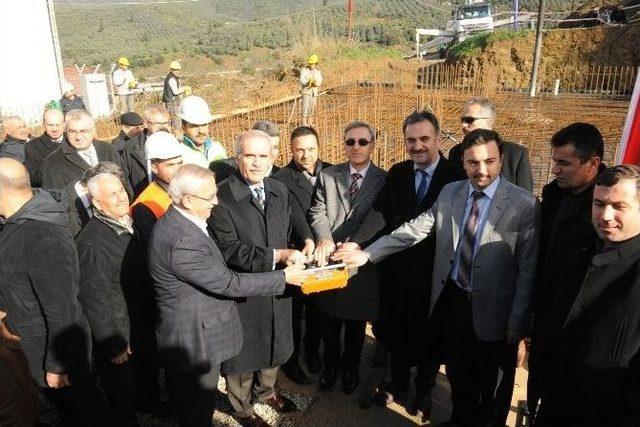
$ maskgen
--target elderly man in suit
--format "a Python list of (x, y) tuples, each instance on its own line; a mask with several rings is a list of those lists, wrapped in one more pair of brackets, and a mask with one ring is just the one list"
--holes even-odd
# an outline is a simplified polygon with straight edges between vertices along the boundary
[[(576, 298), (561, 328), (549, 368), (553, 371), (548, 377), (543, 390), (539, 412), (535, 420), (534, 426), (637, 426), (640, 418), (640, 287), (640, 167), (633, 165), (618, 165), (605, 170), (596, 177), (593, 191), (592, 224), (600, 239)], [(567, 407), (567, 403), (577, 405)]]
[[(375, 130), (367, 122), (355, 121), (346, 126), (344, 132), (344, 150), (348, 161), (322, 170), (319, 176), (313, 202), (308, 214), (308, 219), (317, 241), (315, 257), (319, 265), (324, 265), (331, 253), (335, 251), (337, 243), (349, 240), (367, 214), (384, 183), (386, 173), (370, 161), (375, 145)], [(342, 389), (347, 394), (353, 393), (359, 383), (359, 363), (365, 336), (366, 322), (377, 320), (379, 309), (379, 294), (377, 273), (373, 267), (365, 267), (359, 276), (350, 280), (346, 288), (324, 292), (317, 296), (317, 303), (325, 318), (323, 322), (324, 361), (325, 366), (320, 379), (320, 388), (327, 391), (334, 386), (338, 371), (342, 367)], [(341, 345), (341, 332), (344, 326), (344, 346)]]
[(43, 115), (43, 121), (44, 133), (40, 136), (30, 141), (25, 147), (25, 161), (24, 163), (28, 170), (31, 178), (32, 187), (41, 187), (41, 169), (42, 161), (51, 153), (59, 147), (64, 138), (64, 115), (60, 110), (54, 109), (47, 109)]
[(473, 426), (480, 424), (500, 425), (495, 415), (502, 409), (495, 407), (495, 390), (499, 366), (505, 358), (515, 364), (519, 340), (528, 335), (531, 318), (531, 296), (535, 278), (538, 232), (538, 209), (536, 199), (528, 192), (500, 178), (501, 158), (501, 139), (495, 131), (478, 129), (466, 135), (463, 144), (464, 166), (469, 179), (446, 185), (431, 209), (368, 246), (365, 251), (348, 252), (348, 247), (335, 256), (355, 265), (364, 265), (367, 261), (378, 262), (391, 255), (416, 244), (435, 233), (435, 256), (429, 308), (433, 343), (442, 347), (435, 349), (443, 352), (452, 392), (453, 410), (451, 421), (454, 425)]
[[(218, 202), (218, 192), (212, 171), (196, 165), (183, 165), (172, 178), (169, 189), (173, 204), (156, 224), (149, 246), (149, 268), (153, 279), (158, 310), (156, 332), (161, 363), (166, 370), (170, 393), (178, 412), (179, 424), (184, 427), (210, 427), (214, 409), (220, 363), (238, 354), (243, 346), (243, 335), (236, 301), (227, 297), (246, 297), (264, 295), (282, 295), (286, 282), (298, 285), (304, 277), (300, 265), (293, 265), (279, 271), (270, 271), (258, 274), (236, 273), (229, 270), (219, 249), (209, 235), (207, 219)], [(244, 346), (253, 346), (251, 342), (244, 336)]]
[[(221, 203), (208, 221), (209, 227), (228, 265), (236, 271), (253, 272), (266, 272), (275, 270), (278, 265), (297, 260), (304, 260), (302, 253), (289, 247), (291, 231), (308, 246), (312, 246), (313, 242), (303, 218), (294, 215), (289, 200), (289, 193), (285, 185), (265, 176), (272, 162), (270, 138), (267, 134), (256, 129), (241, 133), (236, 142), (236, 154), (239, 166), (238, 171), (220, 184), (219, 196)], [(234, 417), (243, 425), (261, 425), (264, 421), (253, 410), (252, 391), (259, 400), (282, 412), (290, 412), (297, 409), (293, 402), (276, 392), (275, 383), (279, 366), (290, 358), (293, 348), (290, 294), (282, 297), (264, 296), (247, 298), (238, 302), (238, 306), (245, 342), (240, 354), (223, 363), (221, 368), (227, 379), (227, 393), (234, 410)]]
[[(282, 182), (288, 187), (292, 209), (297, 210), (304, 218), (311, 205), (313, 194), (319, 173), (331, 164), (318, 160), (318, 134), (314, 128), (307, 126), (300, 126), (291, 132), (290, 143), (292, 158), (287, 165), (275, 174), (272, 177)], [(299, 293), (293, 297), (293, 327), (294, 351), (289, 360), (283, 366), (283, 370), (290, 379), (299, 384), (308, 384), (310, 381), (299, 365), (299, 360), (302, 338), (301, 334), (303, 313), (304, 310), (305, 326), (304, 346), (306, 363), (310, 373), (318, 373), (321, 368), (319, 353), (319, 349), (321, 337), (321, 318), (312, 297)], [(304, 242), (298, 241), (294, 243), (299, 247), (303, 246)]]
[[(415, 379), (416, 395), (409, 411), (414, 414), (420, 414), (425, 420), (429, 418), (431, 403), (430, 394), (440, 365), (426, 362), (414, 349), (424, 346), (426, 325), (430, 294), (430, 281), (435, 253), (435, 236), (431, 236), (410, 249), (390, 257), (381, 264), (381, 318), (374, 326), (375, 338), (384, 344), (391, 354), (391, 386), (378, 393), (378, 403), (390, 404), (409, 388), (411, 366), (417, 366), (417, 374)], [(410, 159), (393, 165), (388, 172), (384, 185), (361, 227), (351, 240), (361, 245), (366, 244), (380, 232), (389, 233), (399, 226), (431, 208), (445, 184), (465, 179), (463, 170), (440, 154), (439, 150), (441, 139), (439, 122), (433, 113), (425, 110), (415, 111), (407, 116), (402, 126), (406, 151)]]
[[(532, 192), (534, 188), (534, 184), (528, 150), (519, 144), (503, 141), (503, 157), (501, 175), (510, 182), (520, 187)], [(492, 130), (494, 126), (496, 118), (496, 113), (494, 105), (487, 99), (482, 97), (470, 98), (464, 105), (461, 118), (462, 130), (465, 135), (476, 129), (487, 129)], [(449, 150), (449, 159), (454, 162), (462, 166), (462, 144), (458, 144)]]
[[(53, 188), (62, 189), (69, 184), (79, 181), (86, 170), (102, 161), (110, 161), (122, 167), (122, 162), (116, 150), (108, 143), (100, 141), (94, 139), (96, 133), (94, 119), (86, 110), (72, 110), (65, 116), (66, 139), (61, 142), (59, 147), (45, 158), (42, 162), (41, 171), (43, 188)], [(130, 188), (128, 184), (125, 189), (131, 194)]]

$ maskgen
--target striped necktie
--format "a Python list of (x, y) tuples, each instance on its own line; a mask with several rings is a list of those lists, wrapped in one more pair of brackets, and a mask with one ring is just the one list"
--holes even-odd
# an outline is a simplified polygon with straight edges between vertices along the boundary
[(350, 195), (352, 199), (354, 198), (358, 190), (358, 180), (362, 178), (361, 174), (357, 172), (351, 174), (352, 182), (350, 188)]
[(470, 292), (472, 289), (471, 276), (478, 219), (479, 215), (479, 199), (483, 197), (485, 193), (475, 190), (472, 193), (473, 202), (464, 229), (464, 234), (460, 249), (460, 257), (457, 277), (457, 281), (463, 289)]
[(265, 202), (264, 197), (263, 188), (261, 187), (256, 187), (254, 190), (256, 200), (261, 209), (265, 210), (264, 209)]

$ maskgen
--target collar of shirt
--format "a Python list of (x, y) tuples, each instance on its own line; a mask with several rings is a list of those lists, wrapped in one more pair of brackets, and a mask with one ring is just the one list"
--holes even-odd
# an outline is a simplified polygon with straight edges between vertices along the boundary
[[(195, 151), (198, 151), (202, 153), (196, 145), (195, 142), (186, 135), (184, 135), (183, 138), (183, 143), (190, 148)], [(206, 158), (207, 154), (212, 144), (212, 142), (211, 138), (207, 137), (204, 143), (204, 151), (203, 153)]]
[(264, 186), (264, 181), (261, 181), (261, 182), (254, 184), (249, 184), (247, 181), (247, 184), (251, 193), (252, 196), (256, 195), (255, 194), (255, 190), (258, 188), (262, 188), (263, 192), (263, 197), (265, 193)]
[(126, 216), (120, 221), (107, 216), (95, 207), (93, 209), (93, 213), (96, 218), (104, 223), (112, 229), (119, 236), (125, 233), (132, 234), (134, 232), (132, 224), (133, 224), (132, 218), (128, 215)]
[[(482, 190), (478, 190), (483, 192), (485, 196), (489, 198), (489, 200), (492, 200), (499, 185), (501, 178), (502, 177), (498, 176), (495, 181), (490, 184), (489, 186)], [(476, 190), (473, 186), (469, 180), (469, 188), (468, 193), (467, 200), (471, 198), (472, 196), (472, 192)]]
[(98, 162), (98, 159), (96, 150), (93, 144), (88, 148), (83, 150), (77, 150), (77, 153), (82, 157), (86, 159), (92, 159), (92, 161)]
[(438, 155), (434, 161), (428, 166), (426, 168), (422, 168), (418, 166), (418, 165), (414, 163), (413, 165), (414, 169), (415, 172), (419, 169), (420, 169), (424, 171), (428, 174), (429, 177), (432, 177), (441, 157)]
[(52, 142), (59, 144), (61, 143), (64, 137), (65, 136), (60, 136), (60, 137), (56, 139), (50, 138)]
[(207, 224), (206, 220), (203, 219), (195, 216), (178, 207), (174, 204), (174, 208), (182, 215), (187, 219), (194, 223), (208, 238), (209, 236), (207, 229)]
[(362, 179), (363, 181), (371, 165), (371, 161), (369, 161), (365, 167), (362, 170), (358, 171), (350, 164), (349, 165), (350, 175), (352, 175), (355, 173), (359, 173), (362, 177)]
[(80, 199), (83, 205), (89, 216), (93, 216), (93, 212), (91, 209), (91, 205), (89, 193), (87, 188), (82, 185), (80, 181), (79, 181), (74, 184), (74, 189), (76, 193)]

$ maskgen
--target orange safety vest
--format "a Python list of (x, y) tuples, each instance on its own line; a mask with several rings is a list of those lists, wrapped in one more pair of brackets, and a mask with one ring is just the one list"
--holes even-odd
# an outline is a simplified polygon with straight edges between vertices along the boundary
[(140, 203), (144, 205), (152, 211), (158, 220), (166, 211), (167, 211), (172, 201), (167, 192), (158, 184), (153, 180), (137, 198), (130, 207), (131, 212), (133, 212), (133, 208)]

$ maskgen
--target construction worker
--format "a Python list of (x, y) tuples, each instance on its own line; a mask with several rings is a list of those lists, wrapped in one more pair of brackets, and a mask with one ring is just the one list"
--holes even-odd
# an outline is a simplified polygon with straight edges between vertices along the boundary
[(182, 141), (185, 148), (183, 154), (183, 159), (185, 164), (196, 164), (208, 169), (211, 162), (227, 158), (227, 154), (221, 143), (214, 141), (210, 138), (209, 124), (213, 119), (209, 107), (203, 98), (195, 96), (188, 96), (182, 100), (178, 116), (182, 121), (183, 140)]
[(313, 117), (315, 110), (319, 90), (318, 89), (322, 83), (323, 79), (321, 72), (317, 67), (319, 60), (317, 55), (313, 53), (307, 60), (307, 66), (302, 68), (300, 73), (301, 93), (301, 102), (302, 122), (304, 126), (312, 126)]
[(191, 95), (191, 87), (182, 85), (180, 77), (182, 67), (178, 61), (172, 61), (170, 64), (170, 71), (166, 77), (164, 82), (163, 101), (165, 104), (171, 115), (172, 127), (175, 131), (179, 128), (180, 120), (177, 116), (179, 110), (182, 97)]
[(112, 81), (120, 104), (120, 114), (133, 111), (133, 94), (132, 89), (136, 88), (138, 84), (134, 77), (132, 72), (129, 68), (129, 60), (125, 57), (120, 57), (118, 61), (118, 65), (116, 69), (113, 73)]
[(74, 85), (66, 81), (63, 85), (63, 95), (59, 101), (61, 109), (64, 114), (74, 109), (86, 109), (83, 99), (79, 95), (75, 94), (75, 90)]

